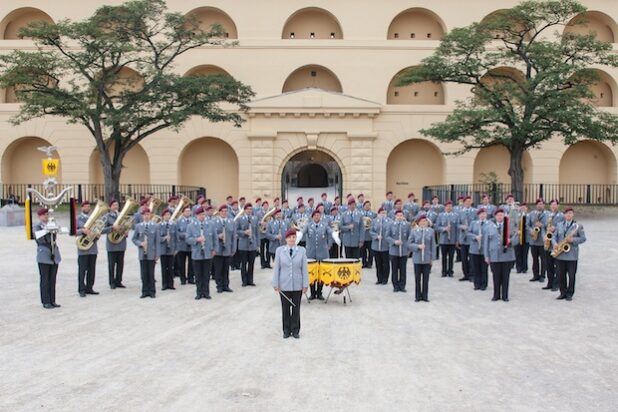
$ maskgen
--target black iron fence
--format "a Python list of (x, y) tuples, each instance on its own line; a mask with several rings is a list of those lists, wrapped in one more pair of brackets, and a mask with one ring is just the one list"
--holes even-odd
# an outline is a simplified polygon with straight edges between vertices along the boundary
[[(533, 203), (540, 197), (546, 200), (557, 199), (560, 203), (574, 205), (593, 205), (618, 206), (618, 185), (614, 184), (525, 184), (523, 190), (523, 198), (515, 200)], [(456, 201), (459, 196), (471, 195), (474, 203), (479, 203), (483, 194), (487, 193), (494, 204), (502, 204), (506, 195), (511, 192), (511, 184), (503, 183), (491, 183), (487, 184), (460, 184), (429, 186), (423, 187), (423, 199), (430, 199), (436, 194), (442, 203), (448, 200)]]
[[(172, 195), (185, 195), (194, 201), (199, 194), (206, 195), (206, 189), (202, 187), (179, 185), (145, 184), (120, 184), (120, 192), (123, 197), (129, 196), (137, 200), (148, 195), (152, 195), (166, 201)], [(23, 204), (28, 196), (27, 189), (32, 188), (44, 194), (45, 189), (43, 184), (0, 184), (0, 198), (3, 205), (9, 203), (16, 203)], [(75, 197), (78, 201), (104, 199), (105, 189), (104, 184), (95, 184), (63, 183), (58, 186), (64, 188), (69, 186), (74, 188), (69, 197)]]

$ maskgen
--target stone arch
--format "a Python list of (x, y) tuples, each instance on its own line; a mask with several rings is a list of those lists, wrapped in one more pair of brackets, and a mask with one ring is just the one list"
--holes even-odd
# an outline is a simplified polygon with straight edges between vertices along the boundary
[(434, 185), (439, 185), (444, 183), (445, 170), (445, 160), (444, 156), (438, 147), (433, 143), (427, 140), (421, 139), (409, 139), (400, 143), (392, 149), (388, 157), (386, 175), (387, 190), (393, 191), (396, 197), (405, 199), (409, 192), (414, 192), (420, 199), (423, 186)]
[(616, 42), (616, 36), (618, 33), (618, 26), (614, 20), (606, 14), (598, 11), (587, 11), (576, 16), (568, 23), (564, 30), (564, 33), (573, 33), (583, 35), (588, 35), (591, 31), (595, 33), (598, 40), (612, 43)]
[[(37, 184), (43, 182), (42, 165), (42, 160), (46, 158), (46, 154), (36, 149), (45, 146), (52, 146), (50, 142), (42, 138), (34, 136), (27, 136), (17, 139), (9, 144), (2, 155), (1, 169), (2, 177), (2, 182), (6, 184)], [(62, 161), (56, 178), (58, 182), (62, 182)], [(53, 158), (60, 158), (59, 153), (54, 153)]]
[(199, 22), (200, 29), (205, 32), (210, 30), (213, 24), (220, 24), (222, 27), (225, 34), (224, 37), (231, 39), (238, 39), (238, 33), (236, 25), (230, 16), (222, 10), (214, 7), (200, 7), (189, 12), (188, 14), (195, 16)]
[(332, 71), (325, 67), (317, 65), (308, 65), (297, 69), (288, 76), (283, 86), (282, 91), (283, 93), (310, 88), (318, 88), (323, 90), (341, 93), (343, 92), (341, 83), (336, 75)]
[(217, 204), (222, 204), (226, 196), (231, 195), (235, 197), (239, 196), (239, 164), (238, 157), (233, 147), (223, 140), (213, 137), (199, 137), (188, 143), (183, 149), (178, 160), (178, 168), (179, 184), (203, 187), (207, 189), (207, 195)]
[(207, 64), (208, 65), (200, 65), (192, 68), (185, 73), (184, 76), (199, 76), (220, 75), (224, 75), (231, 76), (228, 72), (219, 66)]
[(388, 86), (386, 104), (426, 105), (445, 105), (445, 90), (442, 83), (436, 83), (429, 81), (419, 83), (411, 84), (407, 86), (399, 87), (396, 84), (402, 74), (412, 67), (409, 67), (398, 72), (391, 80)]
[(282, 39), (343, 39), (343, 32), (340, 24), (337, 18), (331, 13), (324, 9), (316, 7), (308, 7), (297, 11), (288, 18), (284, 25), (282, 33)]
[(598, 69), (591, 69), (598, 75), (599, 79), (596, 83), (590, 86), (590, 90), (596, 96), (589, 102), (598, 107), (616, 107), (617, 87), (615, 80), (605, 71)]
[[(150, 163), (148, 155), (141, 145), (137, 144), (124, 156), (122, 172), (120, 179), (120, 184), (150, 184)], [(98, 149), (95, 147), (91, 154), (89, 162), (89, 175), (90, 183), (95, 184), (104, 184), (104, 176)], [(108, 152), (113, 153), (114, 147), (113, 141), (108, 147)]]
[(8, 14), (0, 23), (0, 39), (9, 40), (15, 40), (19, 39), (18, 33), (20, 29), (26, 26), (30, 23), (38, 21), (43, 21), (54, 25), (53, 19), (46, 13), (39, 9), (31, 7), (23, 7), (15, 10)]
[(113, 98), (119, 96), (123, 92), (136, 92), (143, 88), (144, 84), (144, 80), (143, 76), (136, 71), (131, 68), (127, 67), (123, 67), (117, 75), (114, 83), (108, 86), (108, 94)]
[(388, 40), (440, 40), (446, 32), (446, 27), (442, 19), (436, 13), (424, 8), (411, 8), (400, 13), (393, 19), (388, 28), (387, 37)]
[[(507, 9), (499, 9), (487, 15), (481, 20), (480, 25), (486, 24), (490, 22), (493, 18), (495, 18), (499, 16), (507, 11)], [(492, 35), (495, 39), (499, 39), (502, 38), (501, 33), (497, 32), (493, 32)], [(527, 33), (525, 37), (525, 38), (530, 39), (530, 33)], [(521, 26), (523, 30), (523, 22)]]
[[(487, 174), (492, 172), (496, 174), (499, 183), (510, 183), (511, 179), (508, 173), (510, 162), (510, 154), (507, 148), (501, 144), (480, 149), (477, 153), (474, 161), (473, 172), (473, 183), (481, 183), (483, 173)], [(524, 183), (528, 183), (532, 182), (532, 176), (533, 166), (531, 157), (528, 152), (524, 152), (522, 163), (524, 171)]]
[(567, 148), (561, 158), (559, 168), (559, 184), (616, 184), (616, 158), (613, 152), (607, 146), (602, 143), (590, 140), (583, 140)]
[(320, 164), (314, 163), (303, 165), (298, 172), (297, 177), (298, 183), (298, 187), (312, 187), (310, 188), (328, 187), (328, 173), (325, 167)]

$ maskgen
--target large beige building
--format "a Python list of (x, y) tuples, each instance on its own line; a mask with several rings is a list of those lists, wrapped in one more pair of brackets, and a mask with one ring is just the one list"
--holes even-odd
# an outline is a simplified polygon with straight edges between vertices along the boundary
[[(167, 130), (146, 140), (126, 157), (122, 179), (125, 183), (154, 183), (205, 186), (210, 196), (219, 201), (227, 194), (271, 198), (298, 187), (332, 187), (344, 192), (363, 193), (369, 198), (381, 199), (388, 189), (401, 197), (426, 185), (479, 182), (483, 173), (495, 172), (501, 182), (509, 182), (507, 149), (498, 147), (472, 152), (455, 158), (442, 154), (457, 148), (424, 138), (418, 130), (442, 119), (454, 108), (454, 102), (470, 95), (468, 86), (422, 84), (399, 88), (393, 87), (398, 73), (431, 54), (446, 31), (481, 20), (502, 8), (517, 4), (512, 0), (348, 0), (280, 1), (167, 0), (171, 10), (197, 14), (204, 23), (221, 22), (231, 39), (238, 39), (238, 47), (198, 49), (180, 59), (175, 69), (182, 74), (226, 72), (252, 87), (257, 94), (242, 128), (193, 119), (178, 133)], [(0, 129), (1, 183), (32, 183), (41, 181), (38, 146), (49, 144), (58, 145), (62, 166), (60, 180), (65, 183), (98, 183), (103, 179), (93, 141), (85, 129), (56, 118), (40, 119), (15, 127), (6, 122), (19, 108), (13, 90), (0, 91)], [(526, 183), (567, 183), (616, 184), (618, 175), (615, 148), (587, 140), (568, 148), (554, 140), (525, 155)], [(122, 1), (13, 0), (0, 2), (0, 52), (5, 53), (15, 49), (32, 50), (32, 41), (16, 39), (19, 28), (33, 20), (84, 19), (102, 4), (118, 4)], [(589, 10), (586, 30), (594, 30), (601, 39), (618, 42), (618, 0), (584, 0)], [(595, 88), (597, 105), (618, 114), (618, 70), (599, 67), (602, 80)]]

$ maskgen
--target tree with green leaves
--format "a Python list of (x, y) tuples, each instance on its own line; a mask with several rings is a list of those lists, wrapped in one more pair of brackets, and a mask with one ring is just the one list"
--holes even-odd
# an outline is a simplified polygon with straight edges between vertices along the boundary
[[(0, 88), (13, 87), (21, 104), (19, 113), (10, 120), (15, 124), (46, 116), (59, 116), (71, 123), (84, 125), (94, 139), (100, 156), (105, 182), (105, 195), (107, 199), (118, 198), (123, 159), (129, 151), (146, 138), (164, 129), (177, 130), (193, 116), (200, 116), (214, 122), (233, 122), (237, 127), (243, 122), (242, 113), (253, 94), (251, 88), (228, 75), (180, 76), (174, 72), (174, 64), (180, 56), (194, 49), (206, 47), (230, 47), (236, 44), (225, 40), (224, 31), (220, 25), (214, 25), (207, 29), (200, 28), (200, 22), (193, 16), (170, 12), (163, 0), (133, 0), (118, 6), (103, 6), (87, 19), (77, 22), (66, 20), (53, 24), (42, 22), (31, 23), (20, 31), (20, 36), (34, 39), (36, 51), (16, 51), (0, 57)], [(233, 109), (221, 107), (221, 103), (231, 104)]]
[(618, 67), (618, 57), (612, 53), (612, 44), (597, 40), (594, 32), (584, 35), (562, 30), (570, 24), (583, 24), (585, 19), (572, 19), (587, 10), (575, 0), (544, 0), (540, 1), (525, 1), (512, 8), (503, 10), (467, 27), (454, 29), (444, 37), (434, 54), (422, 60), (421, 64), (406, 71), (398, 81), (399, 86), (426, 81), (471, 85), (472, 95), (465, 101), (458, 101), (453, 112), (443, 121), (420, 131), (424, 135), (445, 142), (459, 142), (462, 148), (451, 154), (456, 154), (502, 144), (510, 153), (509, 173), (513, 192), (517, 199), (522, 199), (524, 175), (521, 159), (527, 150), (541, 147), (542, 143), (558, 137), (568, 146), (582, 139), (616, 142), (618, 138), (618, 117), (596, 108), (591, 88), (600, 78), (591, 66)]

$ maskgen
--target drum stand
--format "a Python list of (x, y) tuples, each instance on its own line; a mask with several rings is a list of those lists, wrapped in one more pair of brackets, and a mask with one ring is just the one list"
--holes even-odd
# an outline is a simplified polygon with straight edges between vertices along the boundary
[(334, 289), (335, 291), (335, 295), (344, 294), (343, 299), (344, 306), (347, 302), (346, 301), (346, 297), (344, 292), (347, 292), (348, 299), (351, 304), (352, 301), (348, 286), (347, 285), (345, 286), (330, 286), (330, 289), (326, 299), (324, 303), (327, 304), (330, 296)]

